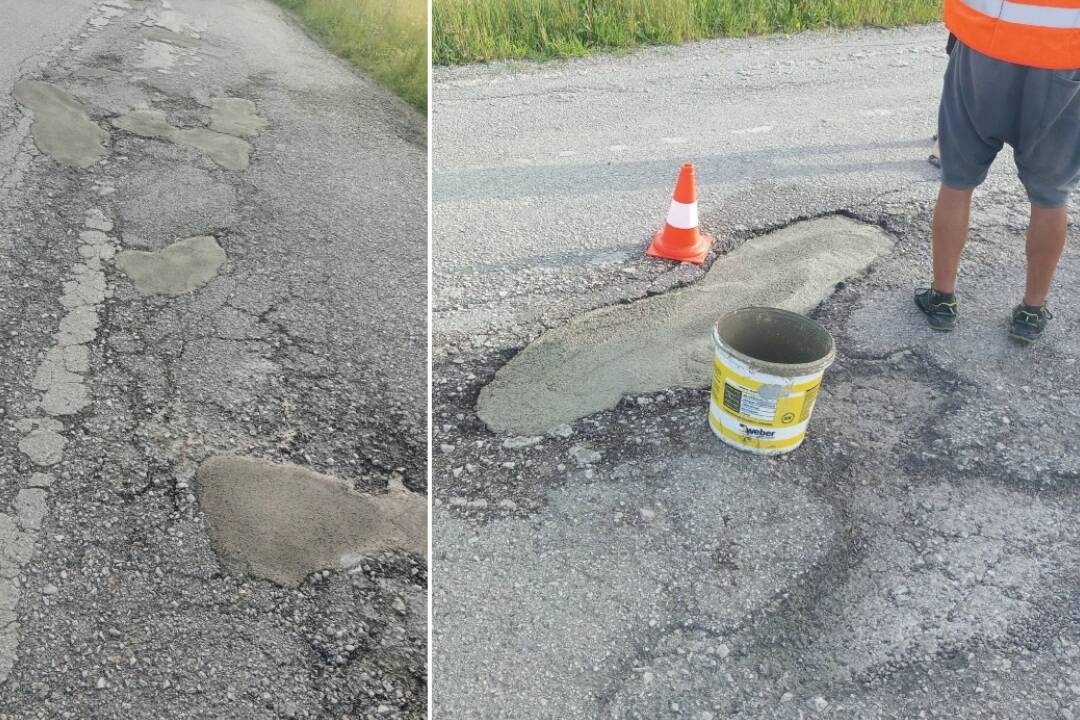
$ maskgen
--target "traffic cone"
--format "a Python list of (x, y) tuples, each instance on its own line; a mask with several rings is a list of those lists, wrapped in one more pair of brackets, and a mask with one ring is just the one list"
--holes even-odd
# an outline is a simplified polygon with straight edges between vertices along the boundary
[(647, 256), (702, 264), (710, 249), (713, 239), (708, 236), (700, 235), (698, 229), (698, 217), (694, 166), (690, 162), (682, 166), (664, 228), (657, 233), (647, 251)]

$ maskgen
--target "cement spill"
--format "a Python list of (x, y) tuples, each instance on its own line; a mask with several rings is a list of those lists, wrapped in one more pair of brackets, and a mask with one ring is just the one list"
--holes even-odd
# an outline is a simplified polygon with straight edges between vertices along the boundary
[(200, 506), (209, 519), (211, 541), (225, 564), (237, 572), (247, 572), (285, 586), (297, 586), (312, 572), (349, 563), (349, 555), (397, 549), (422, 555), (426, 553), (426, 498), (393, 483), (388, 494), (375, 496), (356, 494), (346, 482), (293, 465), (281, 465), (240, 457), (215, 457), (202, 464), (197, 477)]
[(712, 376), (711, 326), (722, 314), (745, 306), (762, 304), (805, 314), (831, 294), (837, 283), (864, 270), (876, 258), (891, 250), (894, 240), (879, 228), (842, 217), (830, 217), (796, 224), (752, 240), (716, 262), (704, 279), (696, 285), (630, 304), (603, 308), (583, 315), (541, 336), (500, 369), (491, 383), (481, 391), (476, 412), (493, 430), (533, 435), (614, 406), (624, 395), (654, 392), (671, 387), (708, 387)]
[(102, 159), (106, 153), (105, 143), (109, 135), (90, 119), (83, 106), (63, 90), (51, 84), (38, 81), (24, 81), (16, 84), (13, 93), (16, 101), (34, 111), (34, 120), (31, 131), (37, 148), (60, 163), (85, 169)]
[(226, 259), (225, 253), (214, 237), (201, 236), (179, 241), (162, 250), (154, 252), (136, 251), (123, 251), (116, 256), (115, 265), (130, 277), (139, 291), (145, 294), (176, 296), (190, 292), (204, 285), (212, 279)]

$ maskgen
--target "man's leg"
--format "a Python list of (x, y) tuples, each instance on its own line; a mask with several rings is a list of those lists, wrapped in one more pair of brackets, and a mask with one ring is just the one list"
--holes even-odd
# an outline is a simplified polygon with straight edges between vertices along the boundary
[(1027, 268), (1026, 288), (1023, 302), (1030, 307), (1041, 307), (1046, 301), (1057, 265), (1066, 243), (1067, 223), (1067, 211), (1065, 207), (1057, 208), (1045, 208), (1032, 205), (1029, 225), (1026, 242)]
[(973, 189), (959, 190), (942, 185), (940, 189), (934, 211), (932, 235), (933, 277), (933, 289), (941, 293), (954, 294), (961, 255), (967, 239), (971, 204)]

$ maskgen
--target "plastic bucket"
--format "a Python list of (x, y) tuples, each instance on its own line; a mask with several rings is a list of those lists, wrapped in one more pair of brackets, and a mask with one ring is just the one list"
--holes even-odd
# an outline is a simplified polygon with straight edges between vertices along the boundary
[(768, 455), (790, 452), (802, 444), (825, 369), (835, 360), (835, 343), (830, 333), (818, 323), (797, 313), (769, 307), (746, 307), (725, 315), (714, 325), (714, 375), (708, 419), (712, 430), (726, 443), (744, 451)]

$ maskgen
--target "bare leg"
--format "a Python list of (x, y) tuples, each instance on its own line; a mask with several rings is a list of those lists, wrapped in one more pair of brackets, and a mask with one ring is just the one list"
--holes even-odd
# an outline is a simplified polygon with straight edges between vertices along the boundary
[(934, 211), (932, 237), (933, 271), (933, 288), (939, 292), (954, 293), (961, 255), (967, 239), (972, 195), (974, 189), (956, 190), (942, 185)]
[(1032, 205), (1026, 243), (1027, 265), (1027, 278), (1024, 303), (1030, 306), (1040, 306), (1045, 303), (1058, 262), (1066, 243), (1067, 221), (1067, 208), (1043, 208)]

